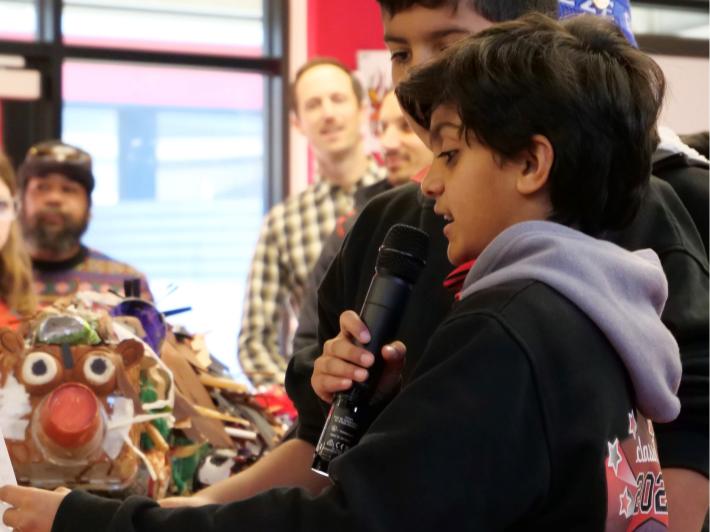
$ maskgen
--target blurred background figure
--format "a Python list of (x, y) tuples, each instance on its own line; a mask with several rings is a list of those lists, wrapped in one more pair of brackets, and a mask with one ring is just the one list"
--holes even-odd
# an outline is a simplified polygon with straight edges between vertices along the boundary
[(250, 269), (238, 342), (239, 358), (243, 371), (255, 385), (283, 383), (287, 362), (291, 352), (292, 335), (291, 318), (298, 314), (309, 274), (320, 254), (324, 242), (333, 231), (338, 219), (353, 209), (358, 191), (382, 179), (383, 171), (365, 151), (362, 129), (367, 113), (362, 86), (343, 64), (333, 59), (317, 58), (306, 63), (298, 70), (291, 88), (292, 123), (308, 141), (316, 160), (319, 175), (314, 183), (300, 193), (273, 207), (265, 217)]
[(377, 123), (377, 136), (380, 142), (387, 172), (387, 181), (391, 188), (408, 182), (431, 163), (433, 155), (411, 128), (405, 118), (401, 110), (394, 91), (389, 91), (382, 100)]
[(32, 260), (37, 292), (41, 305), (48, 305), (59, 297), (70, 295), (80, 290), (107, 291), (123, 294), (124, 279), (141, 278), (141, 297), (151, 298), (146, 279), (141, 273), (129, 265), (115, 260), (100, 252), (82, 244), (81, 239), (89, 224), (91, 208), (91, 196), (94, 186), (91, 155), (79, 148), (54, 140), (37, 143), (30, 148), (18, 171), (20, 194), (20, 221), (25, 242)]
[(710, 158), (710, 132), (705, 131), (695, 133), (679, 135), (681, 140), (687, 145), (698, 152), (698, 153), (706, 158)]
[(29, 256), (23, 244), (18, 223), (16, 219), (16, 197), (17, 189), (13, 168), (5, 154), (0, 151), (0, 327), (17, 325), (17, 317), (32, 314), (36, 306), (36, 299), (33, 288), (31, 264)]
[(654, 156), (653, 172), (671, 185), (682, 201), (693, 219), (703, 242), (706, 255), (708, 251), (708, 245), (710, 210), (708, 199), (710, 195), (710, 188), (708, 152), (708, 131), (687, 135), (679, 135), (666, 127), (660, 127), (661, 142)]
[(361, 208), (371, 199), (378, 194), (409, 182), (430, 166), (433, 154), (412, 129), (406, 120), (401, 110), (394, 91), (390, 90), (383, 98), (378, 114), (376, 125), (376, 135), (379, 140), (385, 167), (387, 171), (386, 179), (360, 190), (355, 197), (355, 209), (339, 219), (335, 230), (324, 245), (322, 253), (313, 269), (305, 295), (293, 344), (294, 352), (317, 341), (317, 288), (324, 276), (331, 262), (338, 252), (347, 233), (352, 226)]

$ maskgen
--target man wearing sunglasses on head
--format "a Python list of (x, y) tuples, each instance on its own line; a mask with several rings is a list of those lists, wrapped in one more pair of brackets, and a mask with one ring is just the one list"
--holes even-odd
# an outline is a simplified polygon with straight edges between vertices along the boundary
[(141, 279), (141, 297), (152, 299), (145, 276), (129, 265), (119, 262), (98, 251), (82, 245), (81, 238), (88, 227), (91, 210), (91, 194), (95, 185), (91, 156), (83, 150), (59, 141), (52, 140), (38, 143), (31, 147), (18, 170), (18, 178), (20, 194), (20, 221), (24, 238), (31, 257), (37, 290), (41, 305), (48, 305), (60, 297), (70, 295), (79, 290), (108, 291), (123, 293), (124, 280), (136, 278)]

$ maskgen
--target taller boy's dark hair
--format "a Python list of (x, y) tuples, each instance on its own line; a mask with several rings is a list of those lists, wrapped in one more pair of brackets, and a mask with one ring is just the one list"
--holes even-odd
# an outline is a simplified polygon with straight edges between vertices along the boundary
[(315, 57), (302, 65), (297, 71), (289, 88), (289, 106), (291, 110), (297, 113), (297, 104), (296, 87), (298, 82), (303, 75), (310, 70), (316, 67), (326, 65), (332, 66), (341, 70), (349, 76), (353, 92), (359, 104), (361, 105), (365, 96), (365, 92), (362, 85), (352, 72), (340, 61), (331, 57)]
[(462, 135), (469, 141), (473, 136), (504, 159), (511, 159), (531, 146), (532, 137), (537, 134), (545, 136), (554, 148), (554, 160), (547, 183), (553, 210), (551, 219), (593, 235), (607, 229), (619, 229), (629, 222), (637, 210), (651, 173), (651, 156), (658, 143), (656, 125), (665, 90), (663, 72), (652, 59), (629, 44), (620, 30), (610, 22), (594, 16), (573, 17), (560, 23), (539, 14), (530, 14), (518, 20), (500, 24), (457, 43), (432, 62), (412, 71), (409, 79), (402, 82), (396, 91), (404, 110), (423, 126), (429, 128), (432, 112), (443, 103), (456, 106), (462, 122)]
[(466, 5), (491, 22), (501, 22), (515, 19), (529, 12), (540, 12), (556, 18), (558, 11), (558, 0), (377, 0), (382, 10), (392, 16), (416, 6), (434, 9), (448, 6), (454, 13), (462, 3)]

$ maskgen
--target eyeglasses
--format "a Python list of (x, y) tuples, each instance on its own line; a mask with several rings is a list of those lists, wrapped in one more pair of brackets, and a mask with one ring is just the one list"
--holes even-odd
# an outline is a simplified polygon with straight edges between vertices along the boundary
[(13, 220), (16, 216), (19, 206), (16, 200), (5, 198), (0, 198), (0, 221)]
[(91, 156), (86, 152), (73, 146), (57, 142), (42, 142), (32, 146), (28, 151), (26, 156), (26, 160), (34, 159), (62, 163), (70, 163), (85, 166), (90, 169), (92, 163)]

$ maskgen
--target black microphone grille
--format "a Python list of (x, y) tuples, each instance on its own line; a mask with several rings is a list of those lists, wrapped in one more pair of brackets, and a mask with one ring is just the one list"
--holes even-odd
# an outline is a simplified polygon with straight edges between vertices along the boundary
[(385, 273), (402, 278), (411, 283), (415, 282), (426, 263), (426, 259), (428, 254), (429, 240), (427, 233), (415, 227), (404, 224), (395, 224), (389, 229), (379, 250), (376, 267), (377, 272)]

